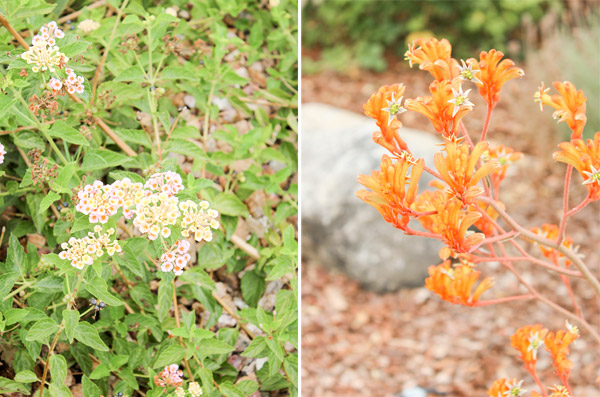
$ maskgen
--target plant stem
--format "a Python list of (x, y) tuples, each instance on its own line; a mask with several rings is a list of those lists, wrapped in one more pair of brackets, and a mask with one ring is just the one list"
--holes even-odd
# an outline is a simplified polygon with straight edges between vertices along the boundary
[(508, 297), (500, 298), (492, 300), (480, 301), (479, 301), (473, 306), (476, 307), (493, 305), (495, 304), (509, 302), (519, 300), (523, 300), (534, 299), (537, 297), (536, 296), (532, 294), (528, 294), (526, 295), (510, 296)]
[(486, 117), (483, 128), (481, 136), (480, 141), (484, 141), (485, 140), (488, 129), (491, 116), (493, 108), (493, 106), (489, 105), (488, 104)]
[[(180, 322), (179, 318), (177, 298), (176, 289), (175, 279), (174, 278), (172, 282), (173, 286), (173, 298), (174, 312), (176, 323), (177, 328), (181, 327), (180, 326)], [(193, 383), (194, 379), (193, 374), (189, 365), (188, 359), (184, 358), (184, 364), (188, 373), (189, 378)], [(185, 345), (181, 336), (178, 337), (180, 345), (185, 348)]]
[(30, 287), (34, 283), (30, 283), (26, 282), (20, 287), (14, 290), (9, 294), (2, 299), (2, 303), (3, 302), (9, 299), (18, 294), (22, 291)]
[(556, 244), (560, 245), (564, 238), (564, 232), (565, 232), (568, 215), (567, 214), (568, 210), (569, 194), (570, 183), (572, 172), (573, 166), (568, 164), (567, 170), (565, 176), (564, 188), (563, 193), (563, 212), (560, 223), (558, 235), (557, 239)]

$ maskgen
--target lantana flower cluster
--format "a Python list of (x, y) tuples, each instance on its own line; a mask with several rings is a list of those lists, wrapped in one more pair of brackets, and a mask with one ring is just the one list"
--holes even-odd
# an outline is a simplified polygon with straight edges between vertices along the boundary
[(62, 94), (63, 90), (70, 94), (76, 93), (80, 94), (84, 92), (84, 81), (83, 77), (76, 74), (73, 69), (67, 67), (68, 57), (61, 52), (56, 42), (56, 39), (62, 39), (65, 35), (63, 31), (59, 29), (55, 21), (51, 21), (40, 28), (39, 34), (34, 36), (32, 40), (32, 44), (27, 51), (21, 54), (21, 58), (25, 60), (28, 64), (32, 64), (32, 71), (36, 73), (40, 71), (54, 73), (63, 68), (67, 76), (64, 78), (56, 75), (47, 81), (47, 86), (53, 94)]
[(158, 375), (154, 377), (154, 382), (157, 386), (162, 387), (178, 387), (182, 385), (183, 381), (182, 377), (183, 373), (179, 368), (178, 364), (172, 364), (165, 367)]
[[(125, 219), (133, 219), (133, 225), (151, 241), (170, 238), (174, 230), (180, 231), (180, 235), (185, 238), (192, 237), (198, 242), (212, 240), (212, 230), (220, 227), (218, 219), (219, 213), (210, 207), (208, 201), (203, 200), (198, 203), (192, 200), (180, 201), (176, 195), (184, 189), (181, 177), (176, 173), (170, 171), (151, 175), (145, 183), (134, 183), (127, 177), (109, 184), (97, 181), (84, 186), (77, 194), (78, 202), (75, 207), (77, 211), (89, 216), (89, 222), (105, 224), (121, 210)], [(163, 272), (172, 272), (179, 276), (192, 257), (188, 253), (191, 244), (182, 238), (168, 248), (164, 249), (158, 265)]]
[(79, 239), (72, 237), (66, 242), (61, 244), (62, 251), (61, 251), (58, 258), (70, 260), (72, 266), (80, 270), (87, 265), (91, 265), (95, 259), (102, 257), (105, 250), (108, 255), (112, 256), (116, 253), (121, 252), (121, 247), (118, 241), (111, 238), (115, 233), (114, 228), (109, 228), (106, 232), (102, 234), (102, 226), (96, 225), (93, 232), (89, 232), (87, 236)]
[(164, 252), (160, 258), (160, 267), (163, 272), (168, 272), (172, 271), (176, 275), (180, 275), (183, 273), (183, 269), (191, 259), (191, 257), (188, 253), (191, 244), (185, 240), (179, 240)]
[(0, 143), (0, 164), (4, 163), (4, 157), (6, 153), (4, 145)]

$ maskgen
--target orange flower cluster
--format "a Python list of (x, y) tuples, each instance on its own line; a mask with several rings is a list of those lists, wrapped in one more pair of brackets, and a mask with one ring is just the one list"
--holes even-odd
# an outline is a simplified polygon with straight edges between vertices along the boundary
[(540, 102), (540, 109), (543, 110), (543, 105), (552, 106), (555, 110), (553, 117), (559, 122), (566, 121), (568, 126), (572, 131), (571, 139), (581, 139), (583, 130), (587, 120), (586, 113), (586, 98), (582, 90), (577, 90), (571, 82), (566, 81), (564, 82), (554, 82), (553, 85), (560, 95), (548, 95), (549, 88), (545, 87), (544, 82), (534, 96), (536, 102)]
[(520, 396), (526, 391), (520, 387), (524, 381), (518, 381), (515, 379), (510, 379), (502, 378), (496, 380), (492, 386), (487, 392), (489, 397), (503, 397)]
[(480, 52), (480, 58), (479, 62), (473, 58), (469, 59), (467, 63), (471, 66), (474, 71), (478, 70), (480, 82), (476, 82), (480, 94), (491, 108), (495, 107), (499, 99), (500, 90), (504, 84), (510, 80), (524, 75), (524, 71), (520, 68), (516, 67), (513, 61), (509, 59), (502, 60), (504, 54), (493, 49), (488, 52), (484, 51)]
[(439, 295), (442, 299), (455, 304), (459, 304), (467, 306), (476, 306), (481, 294), (493, 286), (493, 280), (490, 278), (486, 278), (480, 282), (473, 292), (475, 285), (479, 278), (480, 273), (467, 264), (461, 264), (453, 266), (450, 260), (446, 260), (438, 266), (429, 266), (429, 276), (425, 281), (425, 287), (431, 291)]
[(410, 68), (413, 64), (418, 64), (421, 70), (429, 71), (435, 79), (439, 81), (448, 80), (458, 76), (458, 63), (455, 59), (451, 58), (452, 47), (447, 39), (438, 40), (434, 38), (428, 39), (418, 39), (408, 46), (408, 49), (405, 54), (405, 60), (409, 60)]
[[(552, 241), (556, 241), (558, 239), (559, 227), (553, 224), (543, 224), (541, 228), (539, 227), (534, 227), (530, 230), (535, 233)], [(553, 248), (549, 248), (539, 244), (539, 249), (544, 256), (552, 261), (555, 265), (559, 266), (560, 262), (565, 256), (557, 250)], [(567, 237), (563, 240), (562, 244), (565, 248), (569, 249), (573, 249), (573, 240)], [(573, 263), (566, 259), (565, 264), (566, 268)]]
[(596, 132), (593, 139), (588, 139), (586, 142), (582, 139), (573, 139), (569, 142), (563, 142), (558, 146), (561, 150), (553, 154), (554, 160), (571, 165), (578, 170), (584, 179), (583, 183), (586, 187), (588, 191), (589, 200), (596, 200), (600, 199), (600, 132)]
[(469, 91), (463, 92), (460, 86), (461, 82), (461, 78), (456, 78), (452, 80), (437, 80), (431, 83), (429, 87), (432, 97), (418, 97), (415, 99), (408, 99), (405, 101), (406, 109), (414, 111), (422, 114), (429, 118), (436, 131), (442, 134), (445, 139), (455, 139), (458, 126), (461, 119), (473, 108), (473, 104), (468, 100), (467, 96)]
[(476, 167), (481, 157), (488, 148), (488, 142), (479, 142), (471, 152), (468, 145), (455, 142), (446, 142), (445, 146), (446, 158), (441, 151), (435, 154), (434, 163), (440, 174), (441, 178), (450, 188), (455, 197), (465, 204), (469, 204), (473, 203), (475, 198), (484, 192), (483, 188), (478, 185), (482, 178), (487, 176), (499, 168), (499, 163), (497, 159), (490, 159), (482, 165), (476, 170)]
[[(473, 224), (479, 230), (487, 237), (491, 237), (493, 233), (494, 229), (494, 224), (488, 217), (482, 216), (478, 221)], [(499, 215), (494, 208), (490, 205), (484, 205), (480, 202), (476, 202), (469, 207), (474, 211), (479, 211), (475, 208), (479, 208), (482, 212), (483, 211), (494, 221), (498, 220)], [(505, 208), (504, 204), (500, 201), (496, 201), (499, 206), (503, 209)]]
[(383, 155), (381, 162), (380, 171), (372, 171), (371, 176), (363, 175), (358, 176), (358, 182), (370, 190), (361, 190), (356, 193), (359, 198), (377, 209), (387, 222), (392, 223), (395, 227), (405, 230), (411, 218), (416, 213), (410, 208), (415, 200), (418, 189), (418, 181), (423, 171), (424, 165), (423, 158), (413, 162), (409, 155), (398, 159), (394, 162), (389, 156)]
[(550, 331), (545, 338), (545, 342), (546, 350), (552, 355), (552, 362), (557, 374), (563, 383), (566, 384), (573, 364), (567, 357), (569, 353), (569, 345), (574, 341), (579, 338), (579, 330), (567, 322), (567, 331), (560, 330), (555, 333)]
[(403, 84), (395, 84), (390, 86), (383, 86), (375, 93), (370, 98), (364, 106), (364, 110), (366, 115), (374, 119), (380, 131), (373, 133), (373, 141), (374, 141), (393, 153), (397, 153), (408, 150), (407, 146), (403, 140), (399, 137), (398, 129), (403, 125), (395, 116), (405, 111), (401, 104), (405, 88)]
[(521, 358), (525, 364), (525, 368), (530, 372), (535, 371), (535, 366), (537, 362), (537, 351), (544, 343), (544, 339), (548, 332), (548, 329), (543, 328), (541, 324), (530, 325), (520, 328), (511, 337), (511, 346), (521, 353)]
[(500, 183), (505, 179), (506, 173), (508, 166), (522, 158), (523, 154), (519, 152), (515, 152), (514, 149), (504, 145), (497, 145), (493, 146), (490, 146), (487, 151), (483, 154), (482, 158), (485, 162), (491, 159), (496, 159), (500, 165), (494, 172), (490, 174), (490, 178), (495, 191), (499, 188)]
[(414, 207), (422, 212), (436, 211), (430, 215), (420, 216), (418, 219), (425, 228), (434, 234), (438, 234), (447, 246), (440, 251), (440, 256), (444, 259), (451, 255), (454, 256), (459, 253), (468, 253), (475, 249), (483, 240), (485, 236), (481, 233), (474, 233), (468, 229), (482, 216), (479, 213), (471, 210), (468, 207), (463, 210), (463, 203), (457, 199), (441, 191), (433, 192), (425, 192), (418, 197)]

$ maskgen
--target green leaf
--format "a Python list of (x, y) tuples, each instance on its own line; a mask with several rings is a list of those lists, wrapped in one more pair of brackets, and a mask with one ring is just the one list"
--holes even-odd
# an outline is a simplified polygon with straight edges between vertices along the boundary
[(153, 368), (157, 368), (166, 366), (174, 363), (178, 363), (182, 361), (185, 356), (185, 349), (178, 345), (171, 345), (166, 348), (162, 351), (160, 353), (154, 363)]
[(110, 375), (110, 371), (108, 366), (106, 364), (102, 363), (96, 367), (90, 375), (90, 379), (100, 379), (106, 377)]
[(290, 379), (295, 386), (298, 386), (298, 356), (294, 354), (285, 357), (283, 364), (285, 371), (288, 375)]
[[(24, 248), (20, 243), (17, 237), (12, 233), (9, 240), (9, 246), (7, 254), (7, 264), (11, 270), (18, 271), (23, 275), (23, 270)], [(2, 285), (0, 282), (0, 291), (2, 291)]]
[(234, 350), (234, 347), (220, 340), (216, 339), (201, 339), (198, 344), (198, 348), (197, 352), (201, 355), (205, 356), (215, 354), (225, 354), (230, 352)]
[(58, 120), (54, 123), (48, 133), (52, 137), (61, 139), (64, 141), (81, 146), (89, 146), (89, 141), (84, 137), (75, 129), (69, 126), (63, 121)]
[(0, 275), (0, 297), (4, 297), (8, 295), (15, 283), (19, 277), (19, 272), (8, 272)]
[(73, 342), (74, 336), (75, 327), (77, 326), (80, 316), (79, 312), (76, 310), (72, 310), (66, 309), (62, 311), (64, 323), (64, 330), (68, 340), (70, 344)]
[(239, 389), (229, 381), (227, 381), (220, 384), (220, 390), (223, 396), (230, 397), (246, 397), (246, 395)]
[(64, 385), (59, 385), (52, 383), (49, 387), (50, 395), (53, 397), (72, 397), (72, 395), (68, 387)]
[(64, 384), (65, 379), (67, 375), (67, 363), (65, 357), (59, 354), (51, 354), (49, 361), (50, 369), (51, 373), (52, 383), (59, 385)]
[(109, 349), (102, 340), (99, 336), (98, 332), (95, 327), (87, 322), (80, 322), (75, 328), (74, 332), (74, 336), (77, 340), (90, 347), (97, 350), (104, 351), (109, 351)]
[(107, 150), (95, 149), (91, 149), (87, 151), (81, 166), (81, 170), (85, 172), (89, 171), (102, 170), (120, 166), (130, 161), (130, 159), (127, 155)]
[(73, 194), (69, 186), (69, 185), (72, 180), (76, 170), (76, 166), (74, 162), (72, 162), (65, 165), (62, 169), (59, 174), (50, 184), (51, 188), (56, 192), (68, 194)]
[(164, 152), (172, 152), (189, 156), (193, 157), (195, 159), (207, 160), (208, 158), (206, 154), (203, 149), (199, 146), (187, 140), (177, 139), (172, 139), (167, 142), (164, 148)]
[(244, 300), (248, 305), (252, 307), (256, 307), (265, 290), (266, 284), (264, 277), (258, 274), (256, 270), (254, 270), (245, 273), (241, 280), (241, 289)]
[(246, 206), (235, 194), (231, 193), (221, 193), (216, 196), (214, 204), (214, 208), (221, 213), (226, 215), (235, 216), (248, 216), (248, 210)]
[(49, 336), (58, 330), (58, 326), (53, 319), (45, 318), (47, 319), (42, 319), (36, 322), (27, 332), (26, 341), (40, 341), (46, 343)]
[(164, 321), (169, 315), (169, 311), (171, 307), (173, 300), (173, 284), (164, 278), (160, 283), (158, 291), (158, 308), (157, 315), (160, 322)]
[(79, 40), (73, 42), (69, 44), (63, 45), (60, 46), (60, 51), (66, 55), (67, 57), (72, 58), (77, 55), (81, 54), (87, 51), (91, 43), (87, 41), (79, 39)]
[(126, 69), (119, 74), (114, 80), (115, 82), (123, 81), (140, 82), (144, 81), (144, 76), (140, 70), (139, 66), (133, 66)]
[(123, 305), (122, 301), (118, 298), (108, 292), (108, 288), (107, 284), (105, 280), (99, 277), (96, 277), (90, 281), (87, 281), (85, 285), (85, 289), (97, 298), (104, 302), (108, 305), (113, 306), (118, 306)]
[(252, 341), (241, 355), (245, 357), (253, 357), (257, 358), (266, 356), (265, 351), (268, 348), (266, 344), (265, 337), (263, 336), (258, 336)]
[(14, 140), (15, 145), (23, 149), (38, 149), (42, 150), (45, 148), (45, 144), (42, 138), (37, 134), (33, 132), (29, 131), (22, 131), (15, 135)]
[(164, 80), (171, 80), (175, 79), (195, 81), (199, 81), (201, 79), (194, 70), (180, 66), (166, 66), (160, 74), (160, 78)]
[(53, 203), (61, 198), (61, 195), (52, 191), (50, 191), (42, 200), (40, 204), (40, 207), (38, 211), (38, 214), (43, 214), (51, 205)]
[(100, 388), (85, 375), (83, 375), (82, 382), (83, 395), (87, 397), (100, 397), (102, 394)]
[(23, 370), (25, 371), (21, 371), (15, 375), (15, 381), (16, 381), (20, 383), (33, 383), (38, 381), (38, 379), (35, 373), (29, 370)]
[(4, 393), (8, 394), (13, 393), (22, 393), (30, 396), (29, 387), (26, 386), (5, 377), (0, 377), (0, 393)]

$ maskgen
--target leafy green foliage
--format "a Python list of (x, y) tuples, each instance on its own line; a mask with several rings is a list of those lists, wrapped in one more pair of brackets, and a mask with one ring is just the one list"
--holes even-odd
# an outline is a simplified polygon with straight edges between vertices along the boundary
[[(0, 166), (0, 202), (3, 231), (0, 270), (0, 342), (16, 350), (11, 363), (15, 378), (0, 378), (0, 393), (30, 393), (42, 384), (48, 395), (71, 396), (64, 380), (73, 372), (85, 396), (144, 393), (150, 396), (174, 395), (174, 385), (160, 386), (153, 381), (166, 367), (176, 363), (183, 372), (183, 389), (189, 389), (195, 380), (206, 396), (247, 396), (261, 390), (297, 395), (298, 308), (297, 253), (297, 1), (287, 0), (271, 5), (264, 2), (208, 0), (154, 2), (143, 0), (109, 0), (106, 5), (89, 9), (93, 1), (76, 2), (82, 13), (73, 22), (61, 22), (61, 17), (71, 12), (67, 1), (13, 0), (0, 3), (0, 13), (30, 46), (40, 27), (55, 19), (65, 35), (55, 40), (65, 58), (51, 70), (35, 72), (21, 55), (24, 51), (8, 30), (0, 27), (0, 128), (10, 133), (0, 135), (6, 153)], [(171, 225), (170, 234), (152, 240), (126, 217), (125, 205), (99, 223), (81, 210), (77, 193), (96, 180), (108, 185), (125, 179), (144, 184), (152, 174), (174, 172), (185, 187), (176, 197), (178, 201), (206, 202), (220, 213), (209, 242), (190, 235), (190, 259), (180, 276), (161, 269), (161, 256), (182, 237), (182, 225)], [(121, 248), (111, 253), (106, 244), (80, 267), (64, 254), (75, 242), (104, 234)], [(65, 63), (82, 81), (83, 92), (68, 94)], [(49, 79), (61, 80), (63, 87), (52, 92)], [(261, 358), (269, 360), (260, 368)]]

